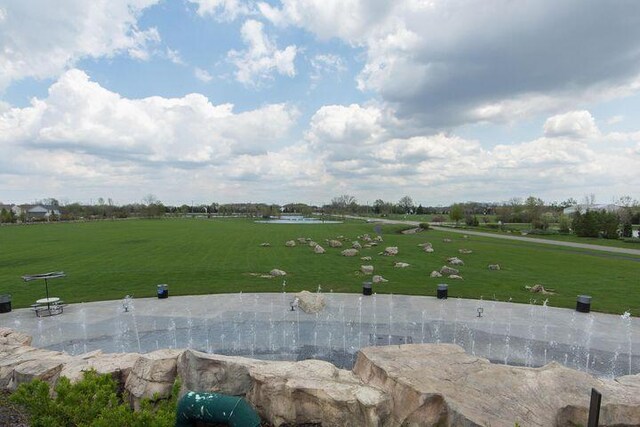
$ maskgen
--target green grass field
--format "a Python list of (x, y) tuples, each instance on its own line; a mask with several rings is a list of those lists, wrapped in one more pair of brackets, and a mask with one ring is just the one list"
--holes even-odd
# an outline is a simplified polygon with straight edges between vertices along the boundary
[[(155, 296), (156, 283), (168, 283), (170, 295), (282, 291), (282, 278), (264, 279), (250, 273), (266, 273), (275, 267), (286, 271), (287, 292), (316, 289), (320, 285), (323, 291), (358, 293), (366, 277), (359, 273), (360, 264), (370, 264), (390, 282), (374, 286), (375, 292), (423, 295), (435, 295), (437, 283), (449, 283), (449, 297), (496, 299), (528, 303), (535, 298), (538, 304), (547, 297), (551, 306), (574, 307), (577, 294), (588, 294), (593, 297), (592, 310), (617, 313), (629, 310), (636, 316), (640, 311), (640, 257), (471, 236), (469, 240), (458, 234), (432, 230), (414, 235), (400, 235), (401, 226), (370, 224), (362, 222), (316, 225), (278, 224), (259, 224), (245, 219), (173, 219), (169, 220), (137, 220), (50, 224), (0, 227), (0, 294), (12, 294), (14, 308), (25, 307), (44, 296), (44, 284), (40, 282), (23, 283), (21, 275), (63, 270), (68, 277), (50, 281), (50, 293), (69, 303), (123, 298), (128, 293), (140, 298)], [(345, 247), (360, 234), (374, 234), (378, 226), (385, 241), (378, 247), (361, 250), (358, 257), (348, 258), (340, 255), (342, 248), (330, 248), (324, 240), (342, 235), (348, 238)], [(460, 268), (464, 281), (428, 277), (430, 272), (441, 267), (450, 256), (459, 256), (466, 264)], [(307, 236), (324, 246), (327, 252), (317, 256), (309, 246), (284, 247), (284, 241)], [(557, 295), (543, 296), (529, 293), (523, 286), (538, 283), (555, 290)], [(399, 254), (395, 257), (378, 256), (385, 246), (399, 246)], [(434, 245), (435, 253), (426, 254), (416, 245), (428, 241)], [(393, 268), (394, 261), (406, 262), (412, 265), (405, 269)], [(498, 262), (504, 270), (490, 272), (486, 266)], [(473, 250), (472, 254), (462, 255), (457, 252), (461, 248)], [(372, 262), (361, 261), (359, 256), (372, 256)], [(261, 242), (270, 242), (272, 247), (260, 247)], [(444, 237), (452, 239), (451, 243), (442, 242)]]

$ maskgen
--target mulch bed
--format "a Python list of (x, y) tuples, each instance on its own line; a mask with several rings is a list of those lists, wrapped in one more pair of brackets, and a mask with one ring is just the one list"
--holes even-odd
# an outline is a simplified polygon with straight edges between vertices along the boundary
[(24, 427), (28, 427), (30, 426), (28, 414), (20, 407), (9, 400), (10, 393), (5, 391), (0, 391), (0, 426)]

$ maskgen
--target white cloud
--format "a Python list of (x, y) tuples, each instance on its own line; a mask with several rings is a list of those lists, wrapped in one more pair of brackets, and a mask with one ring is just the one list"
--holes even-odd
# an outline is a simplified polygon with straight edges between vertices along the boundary
[(340, 56), (333, 54), (318, 54), (309, 60), (313, 71), (310, 76), (312, 81), (317, 81), (321, 79), (325, 76), (329, 76), (333, 79), (339, 79), (340, 74), (347, 70), (344, 61)]
[(194, 74), (197, 79), (201, 81), (206, 83), (210, 82), (213, 78), (210, 73), (205, 70), (198, 67), (197, 66), (194, 70)]
[(586, 138), (598, 136), (599, 131), (592, 116), (588, 111), (583, 110), (581, 111), (573, 111), (553, 116), (547, 119), (544, 125), (544, 134), (548, 137), (565, 136), (563, 137)]
[(91, 81), (84, 72), (75, 69), (67, 72), (51, 87), (46, 98), (33, 100), (31, 106), (24, 108), (13, 108), (0, 113), (0, 170), (17, 175), (27, 175), (65, 179), (82, 176), (90, 182), (99, 176), (105, 186), (126, 176), (133, 177), (141, 175), (151, 179), (155, 171), (217, 168), (222, 174), (237, 157), (248, 153), (259, 155), (282, 148), (282, 141), (294, 124), (298, 114), (296, 110), (284, 104), (266, 105), (256, 110), (235, 113), (231, 104), (214, 105), (201, 94), (190, 94), (180, 98), (151, 97), (140, 99), (127, 99)]
[(305, 28), (322, 39), (328, 39), (338, 37), (355, 44), (359, 43), (366, 38), (369, 33), (378, 30), (378, 26), (384, 24), (390, 11), (394, 7), (392, 2), (384, 0), (281, 0), (281, 8), (275, 7), (265, 2), (258, 3), (258, 8), (264, 17), (276, 25), (281, 26), (293, 25)]
[(172, 49), (168, 47), (167, 47), (165, 52), (165, 56), (173, 63), (177, 65), (186, 65), (186, 64), (181, 57), (180, 52), (177, 50)]
[[(560, 197), (578, 197), (588, 191), (610, 194), (631, 194), (640, 148), (640, 133), (595, 133), (590, 112), (580, 110), (549, 118), (540, 137), (508, 145), (489, 145), (448, 133), (422, 134), (398, 119), (381, 104), (326, 105), (318, 109), (310, 120), (302, 142), (291, 133), (300, 114), (294, 107), (273, 103), (251, 111), (235, 112), (231, 104), (215, 105), (199, 93), (177, 98), (152, 97), (132, 100), (93, 83), (84, 72), (74, 69), (63, 74), (50, 88), (47, 97), (33, 100), (29, 107), (0, 109), (0, 192), (28, 194), (32, 197), (65, 196), (73, 199), (95, 189), (97, 196), (138, 200), (150, 191), (166, 202), (184, 201), (184, 197), (220, 201), (327, 201), (340, 192), (354, 193), (360, 200), (397, 200), (400, 193), (410, 195), (418, 202), (435, 204), (469, 199), (504, 200), (514, 196), (531, 194), (548, 199), (561, 191)], [(587, 124), (576, 128), (575, 123)]]
[(477, 141), (449, 134), (419, 135), (399, 136), (405, 133), (405, 123), (391, 120), (388, 112), (377, 106), (354, 106), (324, 106), (312, 117), (306, 137), (315, 156), (321, 159), (336, 188), (341, 183), (348, 183), (350, 188), (374, 198), (397, 199), (398, 191), (449, 201), (461, 200), (472, 197), (481, 200), (505, 200), (516, 195), (534, 194), (550, 198), (558, 191), (565, 197), (582, 194), (586, 185), (607, 187), (612, 194), (629, 192), (626, 182), (634, 177), (633, 161), (638, 145), (638, 133), (601, 134), (593, 123), (593, 118), (588, 111), (573, 112), (549, 118), (545, 126), (545, 136), (528, 141), (484, 147)]
[(640, 15), (635, 4), (626, 2), (592, 4), (587, 8), (578, 0), (555, 3), (548, 1), (516, 3), (506, 0), (395, 1), (339, 0), (281, 0), (276, 6), (261, 2), (258, 7), (263, 16), (278, 26), (292, 25), (305, 29), (322, 39), (339, 38), (348, 43), (366, 50), (366, 63), (358, 78), (359, 89), (379, 94), (403, 116), (419, 118), (425, 125), (442, 128), (478, 121), (511, 121), (541, 113), (548, 114), (634, 93), (640, 89), (640, 65), (636, 59), (640, 43)]
[(312, 117), (307, 137), (311, 142), (319, 146), (330, 144), (361, 146), (379, 139), (384, 130), (382, 126), (383, 113), (378, 107), (362, 107), (356, 103), (348, 106), (334, 105), (321, 107)]
[(296, 73), (294, 61), (297, 53), (297, 48), (294, 44), (278, 51), (277, 44), (264, 33), (263, 23), (253, 20), (246, 20), (241, 29), (241, 35), (244, 42), (247, 46), (247, 50), (239, 51), (231, 50), (228, 54), (229, 60), (237, 67), (236, 80), (247, 85), (257, 85), (263, 80), (272, 78), (273, 72), (293, 78)]
[(149, 45), (157, 44), (161, 41), (160, 34), (156, 28), (151, 28), (144, 31), (138, 31), (137, 29), (132, 33), (133, 45), (128, 50), (129, 56), (135, 59), (145, 61), (149, 59), (151, 54), (149, 50)]
[(197, 5), (197, 13), (201, 16), (206, 16), (208, 15), (213, 16), (220, 20), (227, 21), (231, 21), (241, 16), (247, 15), (251, 13), (251, 8), (246, 2), (239, 0), (187, 0), (191, 3)]
[(611, 125), (612, 125), (623, 122), (625, 117), (622, 115), (614, 115), (606, 120), (606, 124)]
[(0, 51), (0, 90), (7, 87), (11, 82), (30, 77), (41, 79), (55, 77), (81, 59), (88, 57), (94, 58), (107, 57), (125, 53), (134, 58), (144, 60), (149, 57), (149, 49), (161, 39), (156, 28), (140, 29), (137, 24), (137, 19), (144, 9), (156, 4), (158, 0), (98, 0), (94, 1), (68, 0), (62, 3), (41, 1), (33, 2), (24, 2), (18, 1), (6, 3), (3, 7), (3, 21), (0, 27), (0, 39), (3, 45)]

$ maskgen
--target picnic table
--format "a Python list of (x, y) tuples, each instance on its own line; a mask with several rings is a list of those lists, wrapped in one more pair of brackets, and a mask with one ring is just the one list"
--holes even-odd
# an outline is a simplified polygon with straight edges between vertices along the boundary
[(38, 299), (35, 303), (31, 305), (32, 310), (34, 311), (37, 317), (44, 317), (56, 315), (63, 313), (64, 305), (64, 301), (62, 301), (57, 297), (47, 297), (49, 298)]

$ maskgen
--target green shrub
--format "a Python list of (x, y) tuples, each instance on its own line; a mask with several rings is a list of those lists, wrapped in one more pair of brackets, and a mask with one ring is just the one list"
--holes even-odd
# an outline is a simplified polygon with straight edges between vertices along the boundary
[(419, 224), (419, 227), (424, 230), (429, 230), (430, 228), (430, 224), (425, 222)]
[(31, 416), (32, 427), (67, 426), (113, 427), (120, 426), (145, 427), (172, 427), (175, 422), (176, 400), (179, 388), (179, 383), (174, 384), (171, 398), (167, 400), (154, 399), (156, 403), (146, 399), (142, 402), (140, 411), (134, 412), (118, 393), (118, 383), (108, 374), (99, 374), (94, 370), (85, 372), (83, 379), (74, 385), (65, 377), (60, 378), (54, 389), (54, 399), (50, 395), (49, 384), (40, 380), (35, 380), (26, 384), (21, 384), (11, 397), (12, 401), (24, 407)]

